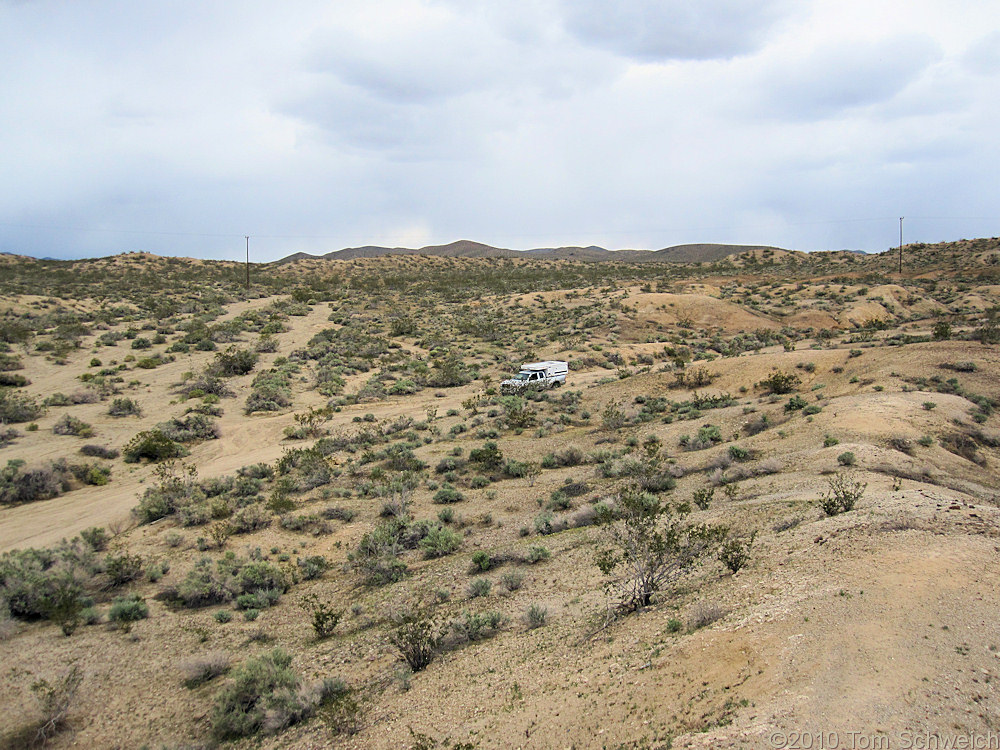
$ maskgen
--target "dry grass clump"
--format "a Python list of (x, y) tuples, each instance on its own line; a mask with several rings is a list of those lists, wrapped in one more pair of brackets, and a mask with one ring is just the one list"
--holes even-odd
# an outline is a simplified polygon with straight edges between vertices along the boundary
[(723, 618), (728, 614), (728, 610), (717, 602), (699, 601), (692, 606), (687, 614), (687, 625), (690, 630), (696, 630), (710, 625)]
[(230, 654), (224, 651), (217, 650), (208, 652), (188, 659), (179, 666), (182, 676), (182, 684), (189, 689), (193, 689), (226, 673), (230, 670), (232, 661)]

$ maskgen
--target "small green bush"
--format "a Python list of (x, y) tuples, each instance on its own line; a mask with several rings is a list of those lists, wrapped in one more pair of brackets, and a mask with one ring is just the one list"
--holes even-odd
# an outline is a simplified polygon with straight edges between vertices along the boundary
[(491, 580), (484, 578), (477, 578), (472, 581), (469, 586), (469, 598), (476, 598), (486, 596), (490, 593), (492, 586)]
[(548, 560), (551, 556), (551, 553), (546, 546), (538, 545), (532, 545), (528, 550), (526, 560), (529, 564), (534, 564)]
[(148, 617), (149, 609), (143, 598), (136, 594), (116, 598), (112, 604), (108, 616), (109, 622), (114, 622), (127, 629), (135, 622)]
[(439, 504), (450, 504), (459, 502), (465, 499), (463, 494), (446, 482), (433, 496), (433, 502)]
[(425, 536), (419, 541), (419, 545), (423, 552), (425, 557), (429, 559), (445, 556), (454, 552), (461, 546), (461, 536), (454, 530), (445, 526), (438, 525), (430, 528)]
[(481, 572), (486, 572), (490, 570), (493, 565), (493, 560), (490, 554), (485, 551), (481, 550), (476, 552), (472, 556), (472, 565), (474, 570)]
[(144, 459), (154, 462), (179, 457), (185, 454), (182, 446), (172, 440), (159, 429), (139, 432), (124, 448), (122, 453), (126, 463), (136, 463)]
[(526, 625), (529, 630), (543, 627), (546, 623), (548, 612), (546, 607), (536, 603), (532, 603), (527, 609), (525, 613), (525, 621)]

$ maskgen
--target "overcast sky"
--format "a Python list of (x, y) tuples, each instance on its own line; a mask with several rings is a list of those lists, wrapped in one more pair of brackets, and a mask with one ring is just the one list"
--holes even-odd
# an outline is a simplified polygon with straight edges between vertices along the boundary
[(516, 249), (579, 244), (654, 249), (687, 242), (766, 244), (796, 249), (885, 249), (897, 243), (901, 215), (906, 242), (1000, 235), (1000, 13), (994, 0), (372, 0), (252, 2), (96, 0), (0, 0), (0, 251), (67, 258), (146, 250), (162, 254), (241, 259), (247, 234), (253, 261), (272, 260), (300, 250), (317, 253), (366, 244), (416, 247), (464, 238)]

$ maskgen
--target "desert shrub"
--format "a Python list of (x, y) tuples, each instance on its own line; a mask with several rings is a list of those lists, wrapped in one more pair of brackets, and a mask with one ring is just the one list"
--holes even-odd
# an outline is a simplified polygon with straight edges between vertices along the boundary
[(18, 423), (29, 422), (41, 416), (46, 409), (37, 403), (33, 397), (8, 388), (0, 388), (0, 423)]
[(938, 320), (932, 328), (932, 335), (935, 340), (947, 340), (951, 338), (952, 334), (952, 328), (949, 322), (942, 320)]
[(790, 398), (783, 408), (787, 412), (801, 410), (807, 407), (808, 405), (804, 398), (796, 394)]
[(556, 489), (550, 495), (550, 499), (546, 505), (546, 508), (554, 510), (566, 510), (572, 507), (572, 499), (561, 489)]
[(182, 684), (189, 689), (193, 689), (229, 672), (231, 665), (231, 658), (229, 654), (223, 651), (212, 651), (202, 655), (190, 658), (181, 664), (180, 669), (182, 676)]
[(433, 502), (439, 504), (448, 504), (460, 502), (465, 499), (463, 494), (446, 482), (433, 496)]
[(574, 446), (569, 446), (564, 449), (551, 454), (554, 465), (558, 467), (574, 467), (586, 463), (587, 458), (582, 450)]
[(276, 590), (285, 591), (288, 587), (287, 579), (284, 572), (274, 564), (264, 561), (252, 561), (241, 567), (236, 577), (236, 582), (239, 590), (243, 593), (252, 593), (264, 590)]
[(486, 578), (476, 578), (470, 583), (468, 592), (470, 598), (476, 598), (486, 596), (491, 592), (492, 584), (490, 580)]
[(719, 549), (718, 558), (732, 573), (736, 573), (748, 564), (751, 554), (751, 549), (756, 537), (756, 531), (745, 537), (732, 537), (725, 540)]
[(43, 746), (67, 726), (70, 710), (76, 699), (76, 695), (83, 680), (83, 675), (79, 665), (73, 665), (57, 679), (50, 681), (44, 678), (35, 680), (30, 688), (36, 702), (39, 715), (37, 722), (31, 728), (30, 736), (21, 737), (26, 747)]
[(747, 423), (743, 426), (743, 430), (747, 435), (752, 436), (769, 429), (772, 425), (766, 415), (762, 414)]
[(132, 594), (125, 597), (118, 597), (113, 602), (108, 615), (109, 621), (116, 623), (124, 629), (128, 629), (132, 623), (148, 617), (149, 609), (144, 599), (137, 594)]
[(201, 397), (207, 395), (213, 395), (220, 398), (234, 395), (232, 390), (228, 386), (224, 380), (219, 377), (204, 373), (188, 380), (179, 386), (179, 392), (189, 397)]
[(734, 461), (739, 462), (743, 462), (748, 460), (752, 457), (750, 451), (739, 446), (734, 445), (729, 447), (728, 452), (729, 457)]
[(598, 554), (597, 565), (607, 578), (605, 587), (609, 594), (616, 596), (622, 609), (635, 610), (649, 605), (656, 592), (694, 567), (725, 535), (724, 529), (686, 523), (687, 508), (683, 505), (671, 506), (654, 495), (629, 491), (621, 495), (614, 509), (602, 513), (599, 521), (605, 530), (605, 544)]
[(80, 448), (80, 453), (87, 456), (109, 459), (116, 459), (120, 454), (117, 449), (107, 447), (95, 444), (86, 444)]
[(275, 469), (276, 474), (283, 477), (287, 476), (291, 480), (293, 489), (299, 492), (304, 492), (329, 483), (333, 477), (330, 466), (326, 458), (315, 447), (306, 449), (293, 449), (286, 451), (276, 464)]
[(291, 668), (292, 656), (278, 647), (257, 657), (251, 657), (233, 671), (231, 681), (218, 694), (210, 719), (212, 735), (218, 742), (254, 735), (261, 731), (277, 732), (292, 724), (305, 720), (325, 701), (345, 690), (340, 680), (327, 679), (310, 686), (303, 685), (301, 679)]
[(438, 525), (432, 527), (420, 541), (419, 545), (425, 557), (429, 559), (445, 556), (454, 552), (461, 546), (461, 536), (453, 530), (445, 526)]
[(426, 378), (425, 384), (431, 387), (456, 387), (464, 385), (472, 380), (472, 375), (458, 356), (448, 355), (433, 360), (431, 369)]
[(224, 351), (216, 353), (215, 360), (205, 371), (210, 375), (220, 377), (230, 377), (246, 375), (255, 367), (260, 355), (251, 350), (229, 347)]
[(777, 394), (780, 395), (789, 393), (801, 382), (799, 377), (793, 373), (786, 373), (779, 371), (774, 371), (767, 377), (757, 383), (756, 386), (762, 389), (767, 393)]
[(378, 524), (362, 537), (356, 550), (348, 558), (361, 573), (368, 585), (386, 585), (400, 580), (407, 575), (407, 566), (398, 558), (404, 548), (401, 538), (404, 525), (396, 519)]
[(233, 586), (230, 575), (225, 570), (213, 565), (211, 559), (206, 557), (199, 559), (178, 586), (175, 593), (177, 598), (184, 606), (192, 608), (208, 606), (229, 601), (233, 596)]
[(656, 470), (653, 465), (647, 465), (644, 471), (638, 475), (637, 482), (639, 487), (645, 492), (660, 493), (672, 490), (676, 487), (676, 480), (670, 472), (669, 468), (665, 470)]
[(509, 571), (501, 576), (501, 583), (508, 592), (513, 592), (520, 589), (523, 584), (524, 579), (524, 575), (517, 571)]
[(494, 441), (487, 441), (482, 447), (471, 450), (469, 454), (469, 461), (480, 464), (486, 470), (499, 470), (503, 465), (504, 460), (503, 455), (498, 446)]
[(132, 398), (115, 398), (110, 405), (107, 412), (110, 416), (117, 417), (121, 417), (133, 415), (140, 416), (142, 411), (138, 404)]
[(845, 451), (837, 456), (837, 460), (840, 465), (845, 466), (851, 466), (855, 464), (856, 458), (854, 453), (850, 451)]
[(80, 532), (81, 539), (95, 552), (103, 551), (107, 546), (110, 539), (108, 532), (102, 527), (91, 527)]
[(237, 534), (251, 533), (268, 527), (273, 519), (270, 512), (259, 503), (253, 503), (236, 511), (230, 519), (229, 522), (232, 533)]
[(502, 613), (495, 611), (476, 613), (464, 610), (459, 618), (452, 621), (450, 627), (457, 637), (466, 641), (478, 641), (494, 635), (507, 624), (508, 620)]
[(312, 580), (321, 576), (330, 566), (329, 560), (322, 556), (316, 555), (303, 558), (298, 560), (297, 564), (302, 573), (303, 580)]
[(728, 612), (718, 603), (712, 602), (700, 601), (693, 606), (688, 615), (688, 626), (690, 630), (695, 630), (706, 627), (723, 618)]
[(480, 572), (487, 572), (493, 567), (494, 561), (491, 555), (487, 551), (481, 550), (474, 553), (471, 558), (472, 566), (472, 570)]
[(103, 486), (109, 483), (110, 479), (111, 471), (110, 467), (102, 466), (95, 464), (74, 464), (67, 466), (70, 473), (79, 481), (89, 485), (99, 486)]
[(696, 489), (693, 495), (693, 501), (698, 508), (702, 510), (708, 509), (714, 494), (714, 487)]
[(142, 577), (144, 560), (141, 555), (131, 555), (126, 551), (119, 554), (110, 554), (106, 556), (104, 563), (104, 571), (111, 587), (118, 587)]
[(330, 506), (321, 510), (321, 515), (328, 520), (338, 520), (346, 522), (350, 522), (356, 517), (356, 512), (351, 509), (338, 506)]
[(605, 407), (602, 413), (602, 426), (608, 430), (617, 430), (624, 426), (628, 423), (628, 418), (621, 406), (618, 402), (611, 400)]
[(192, 442), (204, 440), (218, 439), (221, 433), (218, 426), (207, 415), (193, 412), (181, 417), (176, 417), (167, 422), (161, 423), (155, 427), (168, 439), (178, 443)]
[(847, 474), (838, 474), (828, 480), (829, 489), (820, 501), (821, 507), (827, 515), (831, 516), (852, 510), (858, 501), (862, 498), (867, 485)]
[(411, 670), (415, 672), (423, 670), (429, 665), (440, 649), (444, 634), (440, 625), (435, 621), (425, 616), (417, 615), (403, 622), (390, 637), (390, 642), (398, 651)]
[(537, 603), (532, 603), (527, 609), (525, 613), (525, 623), (528, 629), (536, 629), (544, 626), (546, 623), (548, 612), (547, 608)]
[(23, 461), (11, 460), (0, 472), (0, 505), (11, 505), (47, 499), (57, 496), (70, 488), (70, 481), (72, 474), (68, 465), (63, 461), (50, 462), (47, 466), (25, 468)]
[(460, 457), (450, 456), (446, 456), (440, 460), (438, 464), (435, 467), (435, 473), (442, 474), (461, 471), (466, 466), (466, 461)]
[(9, 373), (0, 371), (0, 387), (20, 388), (29, 385), (31, 381), (22, 375)]
[(138, 433), (124, 448), (122, 452), (125, 462), (130, 463), (136, 463), (144, 459), (155, 462), (178, 457), (184, 455), (184, 448), (172, 440), (158, 428)]
[(236, 608), (245, 611), (253, 610), (259, 612), (259, 611), (276, 605), (280, 600), (283, 590), (276, 588), (265, 588), (249, 593), (239, 594), (235, 599)]
[(533, 545), (527, 550), (526, 561), (530, 564), (534, 564), (548, 560), (551, 556), (551, 553), (548, 548), (542, 545)]
[(318, 639), (328, 638), (333, 634), (344, 612), (335, 608), (331, 603), (322, 601), (316, 594), (309, 594), (302, 599), (300, 606), (310, 617), (311, 624)]
[(546, 510), (539, 514), (534, 520), (534, 526), (536, 533), (543, 535), (549, 535), (565, 529), (566, 525), (556, 521), (554, 516), (551, 511)]

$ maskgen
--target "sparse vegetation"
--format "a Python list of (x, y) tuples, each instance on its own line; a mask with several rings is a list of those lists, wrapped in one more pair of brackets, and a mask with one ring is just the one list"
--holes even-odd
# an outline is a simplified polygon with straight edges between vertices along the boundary
[[(11, 306), (0, 314), (0, 491), (4, 552), (0, 557), (0, 632), (11, 696), (66, 656), (116, 689), (79, 703), (56, 724), (74, 728), (77, 743), (141, 745), (155, 721), (165, 742), (322, 745), (358, 731), (357, 745), (472, 746), (484, 720), (495, 742), (588, 744), (597, 736), (609, 746), (689, 745), (688, 732), (733, 744), (727, 725), (745, 708), (775, 701), (768, 680), (746, 679), (745, 661), (711, 657), (731, 633), (690, 634), (733, 612), (733, 626), (752, 637), (766, 621), (843, 660), (846, 675), (860, 664), (841, 632), (817, 626), (846, 616), (863, 628), (900, 626), (899, 606), (885, 608), (881, 575), (920, 575), (920, 591), (933, 595), (936, 567), (919, 566), (924, 556), (949, 550), (949, 632), (934, 626), (907, 651), (881, 643), (892, 659), (958, 653), (979, 686), (942, 667), (950, 685), (981, 692), (992, 657), (973, 626), (988, 614), (998, 452), (995, 350), (998, 240), (975, 240), (954, 248), (907, 246), (903, 275), (882, 255), (754, 250), (696, 265), (616, 257), (615, 263), (407, 255), (252, 266), (249, 290), (241, 266), (128, 254), (98, 261), (53, 262), (4, 257), (0, 287)], [(525, 362), (549, 358), (569, 361), (567, 387), (505, 396), (497, 384)], [(528, 673), (542, 665), (558, 690), (572, 685), (579, 710), (547, 714), (545, 727), (522, 720), (548, 699)], [(661, 691), (618, 700), (619, 669), (588, 669), (587, 654), (611, 654)], [(42, 744), (24, 699), (0, 743)], [(465, 695), (442, 721), (415, 711), (439, 688)], [(125, 675), (144, 648), (170, 667)], [(788, 689), (808, 693), (820, 677), (799, 671)], [(762, 639), (755, 659), (777, 660), (777, 641)], [(331, 664), (342, 664), (358, 687), (331, 678)], [(120, 720), (137, 704), (149, 714), (142, 723)], [(941, 712), (943, 697), (926, 691), (927, 710)], [(399, 655), (396, 667), (378, 662), (379, 649)], [(52, 546), (14, 550), (36, 538)], [(598, 695), (600, 717), (585, 709)], [(360, 721), (370, 702), (376, 722)]]

